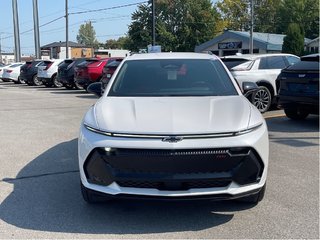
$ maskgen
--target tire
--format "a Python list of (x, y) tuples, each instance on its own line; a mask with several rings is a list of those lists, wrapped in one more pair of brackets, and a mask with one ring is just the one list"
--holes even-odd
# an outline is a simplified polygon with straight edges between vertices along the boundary
[(260, 112), (263, 113), (267, 111), (270, 108), (272, 100), (272, 96), (268, 88), (264, 86), (259, 86), (259, 89), (254, 93), (252, 95), (251, 101), (253, 105), (255, 105)]
[(81, 86), (80, 86), (75, 80), (74, 85), (77, 90), (81, 90), (85, 89)]
[(293, 108), (287, 109), (289, 108), (284, 108), (284, 111), (287, 117), (293, 120), (302, 120), (306, 118), (309, 114), (307, 111), (303, 111), (302, 109), (297, 108)]
[(63, 84), (58, 80), (57, 75), (54, 75), (52, 78), (52, 80), (54, 87), (59, 88), (63, 87)]
[(43, 84), (41, 80), (38, 79), (37, 74), (35, 74), (32, 79), (33, 85), (37, 86), (41, 86)]
[(82, 196), (84, 200), (85, 201), (90, 204), (105, 202), (109, 200), (111, 199), (106, 196), (108, 195), (104, 196), (97, 194), (93, 191), (87, 188), (86, 188), (80, 181), (81, 189)]
[(250, 203), (254, 204), (258, 204), (258, 202), (262, 201), (264, 197), (266, 188), (266, 184), (265, 184), (258, 193), (251, 195), (238, 199), (236, 199), (240, 202)]
[[(17, 84), (21, 84), (26, 83), (24, 81), (19, 78), (21, 77), (18, 77), (17, 82)], [(16, 83), (16, 82), (15, 81), (15, 83)]]
[(16, 84), (21, 84), (21, 82), (19, 81), (13, 81), (15, 85)]

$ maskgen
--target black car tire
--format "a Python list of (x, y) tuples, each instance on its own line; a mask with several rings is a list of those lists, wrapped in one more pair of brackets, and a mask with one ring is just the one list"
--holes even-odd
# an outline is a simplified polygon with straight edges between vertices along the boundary
[(237, 199), (237, 201), (242, 202), (256, 204), (258, 204), (258, 202), (262, 201), (264, 197), (266, 188), (266, 184), (265, 184), (258, 193), (244, 197)]
[(309, 114), (308, 112), (298, 108), (284, 108), (284, 111), (287, 117), (293, 120), (302, 120), (306, 118)]
[(58, 79), (57, 75), (54, 75), (52, 78), (52, 80), (54, 87), (59, 88), (61, 88), (63, 85)]
[(75, 81), (74, 84), (76, 89), (79, 90), (83, 90), (84, 88)]
[(14, 81), (15, 84), (19, 84), (26, 83), (24, 81), (19, 78), (21, 77), (18, 77), (17, 81)]
[(272, 102), (272, 96), (268, 88), (264, 86), (259, 86), (259, 88), (256, 92), (252, 94), (251, 100), (252, 104), (256, 106), (258, 110), (262, 113), (266, 112), (270, 107)]
[(32, 79), (33, 85), (37, 86), (41, 86), (42, 85), (42, 81), (38, 79), (37, 74), (35, 74)]
[(111, 199), (109, 198), (108, 198), (107, 194), (104, 196), (96, 194), (95, 193), (95, 192), (87, 188), (80, 182), (81, 188), (82, 198), (83, 196), (84, 201), (85, 201), (90, 204), (105, 202), (109, 200)]

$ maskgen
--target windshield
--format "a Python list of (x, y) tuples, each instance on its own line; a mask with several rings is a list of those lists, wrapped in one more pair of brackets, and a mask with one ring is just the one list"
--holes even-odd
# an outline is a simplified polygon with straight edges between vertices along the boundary
[(109, 92), (108, 96), (216, 96), (237, 95), (237, 92), (223, 65), (218, 60), (194, 59), (161, 59), (159, 60), (136, 60), (126, 61), (122, 66), (117, 75)]

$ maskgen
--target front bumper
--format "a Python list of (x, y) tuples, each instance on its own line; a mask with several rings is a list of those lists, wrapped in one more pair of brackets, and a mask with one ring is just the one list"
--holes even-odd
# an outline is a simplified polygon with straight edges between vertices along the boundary
[[(82, 184), (89, 189), (104, 194), (119, 196), (132, 195), (136, 197), (185, 198), (209, 198), (230, 199), (245, 196), (259, 191), (264, 185), (266, 180), (268, 164), (268, 138), (266, 126), (265, 124), (254, 132), (239, 136), (211, 139), (188, 139), (175, 143), (169, 143), (156, 139), (131, 139), (110, 137), (91, 132), (82, 125), (79, 138), (79, 165)], [(105, 153), (111, 149), (121, 149), (131, 150), (144, 148), (147, 152), (134, 155), (128, 155), (123, 158), (105, 159), (113, 152)], [(146, 157), (153, 150), (169, 153), (170, 151), (180, 154), (186, 149), (192, 154), (186, 158), (167, 155), (150, 158)], [(243, 149), (249, 149), (249, 152), (240, 152), (235, 158), (228, 158), (228, 152), (222, 149), (235, 149), (239, 147)], [(210, 151), (218, 150), (199, 157), (191, 152)]]

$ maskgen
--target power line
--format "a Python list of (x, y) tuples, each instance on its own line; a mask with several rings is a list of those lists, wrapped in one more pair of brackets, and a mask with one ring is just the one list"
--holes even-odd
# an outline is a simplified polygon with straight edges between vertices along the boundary
[(105, 8), (95, 9), (83, 11), (81, 11), (70, 13), (68, 14), (71, 15), (81, 14), (88, 13), (97, 12), (109, 10), (122, 8), (126, 7), (133, 6), (141, 4), (148, 3), (148, 1), (142, 1), (144, 2), (140, 2), (129, 4), (121, 5)]

